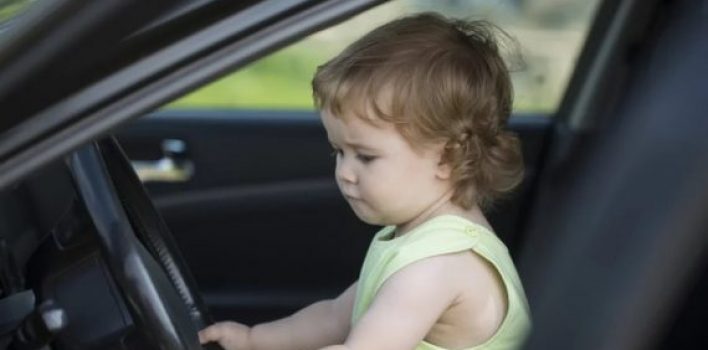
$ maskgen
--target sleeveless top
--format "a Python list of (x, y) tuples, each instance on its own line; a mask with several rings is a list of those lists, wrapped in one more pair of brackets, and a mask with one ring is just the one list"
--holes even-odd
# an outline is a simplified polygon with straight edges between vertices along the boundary
[[(433, 256), (471, 250), (492, 264), (501, 278), (506, 291), (507, 303), (507, 311), (501, 324), (493, 336), (483, 343), (466, 350), (479, 350), (516, 349), (522, 345), (530, 329), (530, 314), (527, 300), (515, 267), (506, 247), (497, 236), (486, 228), (461, 217), (453, 215), (442, 215), (431, 219), (419, 225), (401, 237), (391, 238), (396, 226), (385, 226), (375, 235), (369, 248), (360, 273), (352, 316), (352, 326), (361, 318), (375, 297), (378, 290), (393, 273), (413, 262)], [(414, 350), (446, 350), (422, 340)]]

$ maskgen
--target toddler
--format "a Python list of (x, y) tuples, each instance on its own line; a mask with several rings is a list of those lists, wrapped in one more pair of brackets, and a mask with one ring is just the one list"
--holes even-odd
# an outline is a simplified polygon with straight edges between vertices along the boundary
[(505, 245), (496, 236), (481, 210), (520, 183), (524, 171), (518, 138), (504, 128), (512, 108), (512, 89), (508, 71), (492, 33), (494, 27), (487, 23), (450, 20), (435, 14), (425, 13), (392, 21), (365, 35), (327, 63), (319, 67), (313, 80), (314, 98), (336, 158), (335, 178), (340, 191), (356, 215), (366, 223), (384, 226), (373, 238), (357, 281), (335, 299), (317, 302), (286, 318), (250, 327), (234, 322), (220, 322), (199, 332), (202, 343), (216, 341), (227, 349), (263, 350), (290, 349), (418, 350), (443, 349), (514, 349), (521, 345), (531, 326), (525, 294)]

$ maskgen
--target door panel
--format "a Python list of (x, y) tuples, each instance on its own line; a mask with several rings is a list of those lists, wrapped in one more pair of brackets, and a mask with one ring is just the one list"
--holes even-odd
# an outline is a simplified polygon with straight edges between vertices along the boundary
[[(334, 162), (325, 132), (314, 111), (232, 111), (163, 111), (136, 121), (117, 133), (118, 138), (132, 160), (155, 160), (162, 157), (161, 143), (165, 140), (182, 140), (185, 148), (180, 161), (192, 162), (194, 173), (188, 181), (171, 183), (149, 182), (145, 185), (173, 233), (216, 319), (232, 319), (252, 323), (284, 316), (314, 301), (335, 296), (355, 280), (369, 242), (377, 228), (360, 222), (340, 195), (333, 177)], [(530, 197), (529, 185), (534, 179), (535, 169), (550, 122), (549, 118), (541, 116), (513, 117), (512, 126), (522, 137), (527, 168), (527, 182), (510, 198), (491, 212), (492, 223), (514, 254), (525, 201)]]

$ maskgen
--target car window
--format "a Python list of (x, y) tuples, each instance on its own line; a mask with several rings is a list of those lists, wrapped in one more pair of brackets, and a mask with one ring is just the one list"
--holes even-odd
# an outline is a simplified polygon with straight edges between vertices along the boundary
[(12, 21), (25, 12), (30, 5), (37, 0), (0, 0), (0, 36), (10, 26)]
[(515, 113), (542, 114), (552, 114), (556, 109), (564, 92), (600, 0), (538, 0), (532, 1), (500, 0), (438, 1), (416, 0), (395, 0), (376, 7), (335, 26), (323, 30), (257, 61), (240, 70), (177, 100), (164, 108), (171, 109), (313, 109), (310, 86), (310, 81), (317, 66), (337, 54), (346, 46), (373, 28), (400, 16), (426, 11), (434, 11), (450, 17), (470, 19), (486, 19), (498, 25), (518, 41), (521, 60), (510, 50), (508, 54), (515, 91)]

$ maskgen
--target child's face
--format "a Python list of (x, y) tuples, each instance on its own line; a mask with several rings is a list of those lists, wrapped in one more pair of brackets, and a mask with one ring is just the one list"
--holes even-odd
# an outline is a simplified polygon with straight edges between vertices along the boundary
[(366, 223), (377, 225), (401, 225), (414, 219), (430, 207), (450, 190), (449, 173), (446, 166), (439, 166), (442, 147), (431, 147), (416, 152), (391, 123), (380, 121), (373, 125), (355, 116), (337, 118), (326, 112), (322, 112), (322, 120), (330, 141), (336, 153), (336, 167), (335, 176), (339, 189), (358, 217)]

